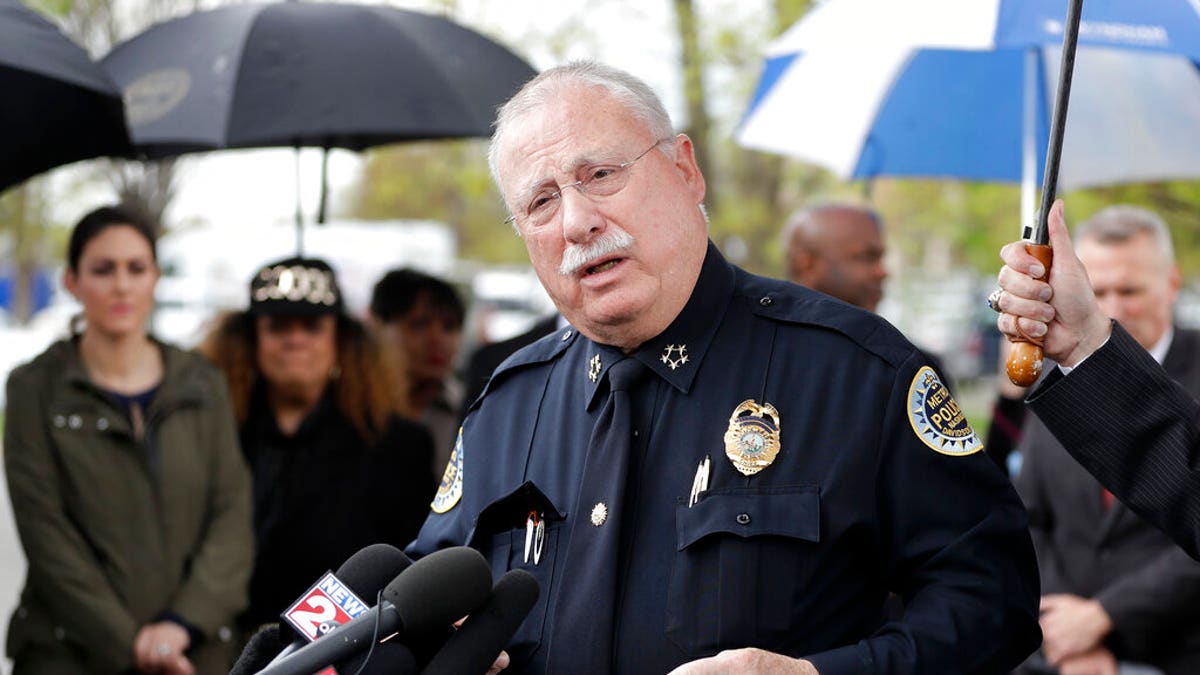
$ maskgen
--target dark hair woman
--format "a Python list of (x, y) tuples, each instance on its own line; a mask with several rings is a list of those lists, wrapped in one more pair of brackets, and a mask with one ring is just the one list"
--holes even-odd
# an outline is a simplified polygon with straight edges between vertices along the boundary
[(154, 340), (146, 328), (159, 275), (152, 232), (136, 215), (109, 206), (89, 213), (73, 228), (64, 285), (82, 303), (82, 327), (9, 375), (3, 457), (16, 522), (28, 563), (28, 578), (9, 630), (8, 646), (15, 674), (60, 672), (189, 674), (227, 672), (235, 652), (233, 618), (244, 608), (252, 554), (249, 475), (238, 448), (231, 403), (222, 374), (202, 358)]
[(399, 371), (382, 362), (381, 352), (362, 324), (345, 313), (333, 269), (321, 259), (291, 258), (266, 265), (251, 281), (249, 310), (225, 316), (200, 349), (227, 374), (240, 430), (241, 444), (253, 474), (257, 555), (251, 585), (251, 603), (241, 622), (247, 631), (274, 619), (326, 570), (334, 569), (364, 545), (383, 542), (401, 547), (414, 537), (425, 517), (436, 485), (429, 465), (433, 445), (425, 429), (401, 417), (407, 411), (391, 378)]

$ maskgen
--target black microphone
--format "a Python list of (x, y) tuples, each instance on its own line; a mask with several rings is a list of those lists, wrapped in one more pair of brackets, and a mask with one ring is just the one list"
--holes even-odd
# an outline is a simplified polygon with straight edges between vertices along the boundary
[(374, 650), (368, 650), (335, 665), (334, 669), (335, 675), (416, 675), (420, 672), (416, 658), (406, 645), (402, 644), (399, 640), (395, 639), (375, 645)]
[[(353, 554), (343, 562), (334, 575), (342, 584), (366, 603), (372, 603), (382, 588), (411, 565), (412, 561), (396, 547), (383, 543), (379, 543), (366, 546)], [(269, 662), (274, 663), (310, 643), (305, 637), (297, 637)]]
[(489, 565), (480, 553), (468, 547), (454, 547), (435, 552), (419, 560), (389, 583), (383, 592), (384, 600), (378, 605), (312, 643), (262, 670), (259, 675), (308, 675), (361, 651), (374, 640), (395, 633), (406, 633), (444, 627), (469, 614), (487, 599), (491, 591), (491, 574)]
[(463, 624), (448, 640), (423, 671), (423, 675), (482, 675), (490, 669), (496, 658), (516, 632), (539, 597), (539, 585), (534, 577), (523, 570), (516, 569), (508, 572), (497, 582), (489, 599), (473, 612)]
[(234, 664), (229, 675), (250, 675), (256, 673), (270, 663), (279, 654), (280, 636), (280, 626), (276, 624), (268, 624), (252, 636)]

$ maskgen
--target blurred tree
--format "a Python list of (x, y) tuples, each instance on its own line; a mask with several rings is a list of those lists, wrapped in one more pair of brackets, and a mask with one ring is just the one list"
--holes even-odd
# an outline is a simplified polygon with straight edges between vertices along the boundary
[[(737, 118), (743, 110), (740, 106), (729, 118), (721, 122), (719, 131), (708, 132), (706, 140), (710, 165), (705, 168), (711, 193), (721, 194), (721, 200), (709, 200), (713, 238), (730, 258), (754, 272), (771, 275), (780, 273), (779, 231), (788, 213), (815, 195), (832, 190), (833, 180), (825, 171), (774, 155), (744, 149), (732, 142)], [(803, 15), (812, 4), (812, 0), (772, 0), (766, 18), (733, 23), (726, 17), (738, 15), (731, 8), (712, 3), (707, 4), (701, 25), (711, 29), (712, 33), (700, 35), (704, 48), (689, 53), (684, 42), (685, 74), (697, 69), (706, 73), (723, 73), (721, 89), (727, 90), (724, 95), (740, 102), (748, 101), (760, 75), (763, 45), (779, 35)], [(689, 91), (689, 110), (694, 105)], [(686, 63), (686, 59), (696, 59), (698, 63)]]
[[(715, 173), (716, 168), (710, 159), (711, 121), (707, 105), (708, 98), (705, 88), (705, 76), (708, 60), (701, 47), (694, 0), (674, 0), (676, 26), (681, 46), (680, 56), (688, 123), (682, 130), (693, 140), (695, 157), (698, 165), (705, 174)], [(708, 185), (705, 201), (709, 209), (715, 211), (719, 209), (719, 185), (714, 181)]]
[(503, 224), (507, 212), (491, 178), (486, 159), (486, 140), (454, 140), (406, 143), (368, 152), (362, 179), (356, 195), (350, 198), (354, 217), (383, 220), (401, 218), (432, 219), (447, 223), (457, 231), (460, 257), (500, 262), (523, 262), (527, 260), (523, 242), (508, 225)]

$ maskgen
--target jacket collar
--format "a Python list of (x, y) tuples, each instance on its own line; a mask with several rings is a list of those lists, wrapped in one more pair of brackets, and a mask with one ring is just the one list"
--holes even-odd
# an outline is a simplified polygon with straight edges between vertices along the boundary
[[(174, 405), (180, 403), (202, 401), (209, 395), (201, 385), (197, 378), (189, 376), (190, 361), (182, 351), (151, 336), (151, 341), (159, 348), (163, 361), (163, 376), (155, 396), (153, 405), (158, 408), (168, 403)], [(79, 352), (79, 336), (74, 336), (68, 339), (61, 340), (52, 347), (54, 355), (61, 365), (64, 380), (72, 387), (102, 393), (106, 393), (90, 380)]]
[[(735, 268), (726, 261), (710, 239), (701, 271), (691, 296), (683, 309), (663, 332), (639, 346), (629, 357), (638, 359), (649, 369), (682, 393), (688, 393), (702, 364), (733, 293), (735, 282)], [(626, 357), (622, 351), (614, 347), (593, 342), (589, 339), (581, 339), (579, 343), (585, 346), (587, 364), (598, 363), (596, 379), (586, 379), (588, 408), (593, 407), (601, 389), (607, 392), (607, 387), (601, 387), (609, 367)]]

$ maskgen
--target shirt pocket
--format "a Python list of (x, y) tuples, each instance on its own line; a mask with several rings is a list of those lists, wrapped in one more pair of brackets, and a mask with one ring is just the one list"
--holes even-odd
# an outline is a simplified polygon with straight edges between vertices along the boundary
[(666, 624), (667, 637), (693, 658), (731, 648), (780, 646), (797, 637), (792, 634), (804, 607), (804, 587), (820, 541), (820, 497), (817, 485), (761, 488), (733, 488), (708, 492), (690, 509), (685, 502), (676, 508), (676, 549), (669, 582)]
[[(565, 529), (565, 515), (531, 482), (526, 482), (514, 491), (490, 504), (482, 510), (469, 540), (471, 546), (481, 551), (490, 563), (494, 580), (513, 569), (522, 569), (534, 577), (540, 589), (536, 602), (506, 648), (515, 664), (525, 663), (535, 654), (542, 644), (555, 579), (558, 548)], [(530, 535), (527, 524), (531, 514), (535, 514), (543, 526), (540, 538), (535, 527)]]

